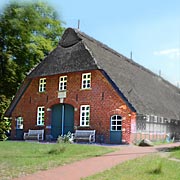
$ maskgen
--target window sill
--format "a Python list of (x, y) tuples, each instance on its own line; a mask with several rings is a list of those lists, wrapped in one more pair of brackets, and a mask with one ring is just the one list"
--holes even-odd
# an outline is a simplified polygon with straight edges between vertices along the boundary
[(67, 90), (58, 90), (58, 92), (67, 92)]
[(91, 127), (90, 126), (90, 125), (85, 126), (84, 124), (84, 126), (82, 125), (79, 126), (81, 129), (82, 127), (87, 128)]
[(92, 90), (92, 88), (88, 88), (82, 89), (81, 87), (80, 91), (87, 90)]
[(46, 94), (46, 91), (42, 91), (44, 92), (37, 92), (40, 94)]

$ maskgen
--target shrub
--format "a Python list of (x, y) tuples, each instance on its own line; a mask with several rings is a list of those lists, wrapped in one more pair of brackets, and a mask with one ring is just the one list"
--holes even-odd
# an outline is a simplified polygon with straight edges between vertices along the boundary
[(10, 124), (9, 120), (8, 120), (4, 118), (4, 119), (1, 120), (0, 118), (0, 140), (6, 140), (8, 137), (8, 133), (10, 129)]
[(73, 139), (72, 138), (72, 134), (73, 133), (69, 132), (68, 133), (63, 136), (64, 135), (59, 136), (57, 140), (57, 143), (72, 143)]

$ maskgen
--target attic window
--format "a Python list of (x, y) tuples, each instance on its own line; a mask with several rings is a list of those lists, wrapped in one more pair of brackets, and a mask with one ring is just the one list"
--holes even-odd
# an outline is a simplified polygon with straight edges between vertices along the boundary
[(91, 87), (91, 73), (83, 73), (82, 76), (82, 87), (80, 88), (85, 89), (90, 89)]
[(60, 76), (59, 81), (59, 91), (65, 91), (67, 87), (67, 76)]
[(45, 92), (46, 90), (46, 78), (40, 78), (39, 83), (39, 92)]

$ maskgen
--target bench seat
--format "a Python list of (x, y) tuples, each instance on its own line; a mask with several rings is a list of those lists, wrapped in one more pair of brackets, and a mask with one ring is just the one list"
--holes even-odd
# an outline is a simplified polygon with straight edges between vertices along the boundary
[(34, 130), (28, 129), (30, 130), (26, 133), (24, 133), (24, 140), (39, 140), (37, 141), (41, 140), (44, 140), (44, 129), (40, 130)]
[(76, 130), (74, 134), (74, 135), (73, 139), (77, 141), (80, 140), (88, 140), (90, 144), (91, 143), (94, 143), (95, 141), (95, 130)]

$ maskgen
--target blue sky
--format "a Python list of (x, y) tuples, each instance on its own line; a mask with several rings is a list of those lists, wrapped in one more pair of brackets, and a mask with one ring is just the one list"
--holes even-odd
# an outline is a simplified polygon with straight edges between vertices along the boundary
[[(70, 27), (77, 28), (78, 18), (80, 21), (80, 30), (85, 33), (102, 42), (127, 57), (130, 57), (130, 52), (132, 51), (133, 60), (138, 63), (149, 69), (157, 74), (161, 71), (161, 76), (175, 85), (180, 84), (180, 0), (93, 0), (89, 1), (81, 0), (40, 0), (46, 2), (47, 2), (54, 7), (59, 14), (60, 18), (66, 23), (65, 27)], [(3, 7), (4, 4), (8, 2), (7, 0), (0, 0), (0, 7)]]

